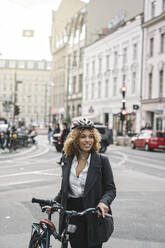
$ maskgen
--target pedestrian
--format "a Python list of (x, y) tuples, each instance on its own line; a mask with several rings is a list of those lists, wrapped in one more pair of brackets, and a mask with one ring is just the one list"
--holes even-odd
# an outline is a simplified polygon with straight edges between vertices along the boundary
[(53, 134), (60, 133), (60, 127), (59, 123), (56, 123), (55, 126), (53, 133)]
[[(62, 181), (61, 188), (55, 199), (55, 200), (63, 205), (65, 209), (71, 210), (82, 211), (88, 208), (99, 207), (103, 217), (98, 217), (92, 213), (84, 216), (71, 218), (71, 223), (77, 226), (76, 232), (74, 234), (70, 234), (70, 243), (72, 248), (101, 248), (103, 243), (108, 240), (112, 232), (108, 227), (109, 220), (105, 218), (105, 213), (111, 213), (111, 204), (116, 195), (116, 189), (111, 168), (108, 157), (99, 154), (101, 136), (98, 131), (94, 126), (93, 122), (85, 118), (83, 118), (73, 122), (71, 131), (67, 137), (64, 146), (64, 156), (62, 166)], [(61, 214), (59, 222), (59, 230), (61, 234), (64, 227), (64, 216)]]
[(51, 143), (51, 139), (53, 130), (52, 129), (51, 125), (49, 125), (48, 130), (48, 139), (50, 145)]
[(62, 122), (64, 123), (61, 125), (63, 125), (63, 129), (60, 138), (59, 136), (59, 141), (58, 142), (60, 146), (61, 144), (62, 150), (62, 155), (60, 159), (61, 160), (56, 162), (61, 165), (64, 153), (63, 150), (63, 146), (68, 134), (69, 134), (70, 130), (68, 127), (68, 124), (66, 122)]
[(63, 127), (61, 135), (60, 140), (60, 141), (63, 145), (65, 141), (68, 134), (69, 134), (70, 130), (68, 127), (68, 124), (65, 122), (64, 121), (62, 125)]

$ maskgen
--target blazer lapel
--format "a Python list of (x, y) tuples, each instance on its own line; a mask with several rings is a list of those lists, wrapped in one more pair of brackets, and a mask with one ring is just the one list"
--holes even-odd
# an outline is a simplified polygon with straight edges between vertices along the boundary
[(84, 192), (84, 196), (86, 196), (94, 184), (98, 177), (97, 176), (99, 172), (100, 174), (101, 167), (100, 162), (100, 158), (98, 154), (93, 152), (91, 154), (91, 159), (88, 171), (85, 187)]
[(73, 156), (69, 157), (68, 157), (64, 160), (64, 164), (62, 168), (63, 185), (63, 189), (64, 193), (68, 193), (69, 183), (69, 175), (70, 171), (73, 158)]

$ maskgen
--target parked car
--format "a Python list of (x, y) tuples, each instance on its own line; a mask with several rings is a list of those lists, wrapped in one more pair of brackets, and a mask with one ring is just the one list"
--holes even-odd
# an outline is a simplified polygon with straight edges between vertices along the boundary
[(136, 147), (143, 148), (147, 151), (155, 149), (165, 149), (165, 132), (160, 131), (148, 130), (143, 130), (135, 136), (132, 137), (131, 141), (131, 145), (132, 149), (135, 149)]
[(112, 130), (108, 128), (104, 125), (100, 123), (95, 123), (95, 125), (94, 125), (96, 129), (100, 132), (102, 138), (101, 141), (101, 147), (100, 152), (102, 153), (106, 153), (104, 152), (108, 149), (106, 148), (111, 144), (113, 144), (113, 137)]

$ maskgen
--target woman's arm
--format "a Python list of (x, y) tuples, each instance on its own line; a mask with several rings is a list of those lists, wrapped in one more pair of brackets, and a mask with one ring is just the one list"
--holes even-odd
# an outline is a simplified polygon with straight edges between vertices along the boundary
[(102, 155), (100, 156), (102, 163), (102, 184), (103, 194), (101, 199), (100, 200), (101, 203), (103, 203), (109, 207), (112, 202), (116, 196), (116, 187), (114, 181), (113, 173), (111, 167), (108, 157)]

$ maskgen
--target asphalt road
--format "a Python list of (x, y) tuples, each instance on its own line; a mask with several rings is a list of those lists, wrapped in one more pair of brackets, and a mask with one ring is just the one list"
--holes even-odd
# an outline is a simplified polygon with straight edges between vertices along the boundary
[[(115, 230), (110, 240), (104, 244), (104, 248), (161, 248), (165, 248), (165, 216), (164, 212), (165, 206), (165, 152), (158, 151), (148, 152), (141, 150), (132, 150), (128, 147), (122, 147), (113, 145), (108, 148), (106, 153), (110, 160), (113, 169), (117, 190), (117, 196), (112, 206), (115, 225)], [(60, 153), (57, 153), (53, 147), (48, 145), (47, 136), (40, 136), (38, 139), (38, 145), (31, 148), (10, 154), (5, 153), (0, 155), (0, 221), (0, 248), (24, 248), (28, 247), (28, 241), (30, 237), (31, 227), (31, 223), (47, 216), (41, 212), (39, 206), (31, 203), (31, 198), (36, 197), (46, 199), (50, 199), (54, 197), (59, 190), (61, 178), (61, 171), (60, 167), (56, 162), (60, 157)], [(60, 248), (60, 242), (52, 240), (53, 247)], [(56, 214), (53, 219), (56, 224), (58, 223), (58, 214)]]

